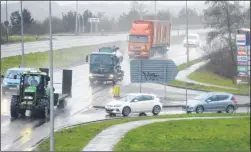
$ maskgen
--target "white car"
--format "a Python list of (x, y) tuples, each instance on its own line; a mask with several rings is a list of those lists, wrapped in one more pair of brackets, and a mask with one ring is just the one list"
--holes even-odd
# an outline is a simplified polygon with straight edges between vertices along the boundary
[[(200, 36), (197, 34), (188, 34), (188, 45), (190, 46), (199, 47), (200, 45)], [(185, 37), (183, 41), (183, 44), (185, 48), (187, 44), (187, 38)]]
[(122, 114), (123, 116), (127, 116), (132, 113), (142, 113), (151, 112), (154, 114), (152, 115), (157, 115), (161, 112), (162, 108), (162, 103), (161, 103), (159, 98), (152, 94), (136, 93), (131, 93), (121, 99), (109, 102), (105, 107), (106, 112), (111, 115)]

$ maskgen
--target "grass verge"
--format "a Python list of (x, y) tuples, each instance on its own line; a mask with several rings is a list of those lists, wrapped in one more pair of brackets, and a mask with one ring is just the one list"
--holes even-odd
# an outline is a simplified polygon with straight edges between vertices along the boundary
[(205, 83), (216, 85), (229, 87), (241, 89), (248, 89), (249, 86), (247, 85), (238, 85), (233, 83), (232, 79), (227, 79), (229, 78), (222, 77), (212, 72), (208, 71), (203, 67), (192, 73), (188, 76), (189, 79), (200, 82)]
[(212, 92), (210, 91), (219, 92), (227, 92), (238, 95), (247, 95), (249, 94), (249, 90), (244, 88), (244, 89), (241, 88), (236, 90), (232, 89), (221, 88), (217, 87), (201, 85), (199, 84), (187, 85), (187, 83), (182, 81), (176, 80), (175, 80), (168, 84), (170, 86), (185, 88), (197, 90), (204, 91)]
[[(32, 36), (24, 36), (24, 42), (40, 41), (44, 40), (48, 40), (48, 38), (42, 38), (38, 37), (36, 40), (36, 37)], [(21, 36), (9, 36), (8, 39), (8, 43), (3, 43), (6, 44), (17, 43), (21, 42)]]
[(140, 127), (132, 130), (128, 132), (126, 136), (115, 146), (114, 150), (117, 151), (250, 151), (250, 118), (235, 118), (235, 119), (195, 120), (187, 120), (164, 122), (159, 122)]
[[(110, 45), (116, 45), (116, 46), (121, 44), (121, 41), (116, 41), (118, 42), (100, 44), (98, 45), (86, 46), (69, 48), (56, 50), (54, 52), (54, 68), (58, 68), (63, 67), (82, 62), (86, 61), (85, 60), (86, 55), (90, 53), (91, 52), (95, 51), (100, 47)], [(36, 68), (43, 67), (48, 67), (49, 65), (49, 55), (48, 51), (44, 52), (39, 52), (27, 54), (26, 53), (24, 57), (25, 61), (25, 66), (28, 67), (32, 67)], [(21, 55), (17, 55), (19, 56), (14, 56), (3, 58), (1, 60), (1, 73), (5, 73), (8, 68), (14, 67), (18, 67), (21, 63)]]
[[(203, 114), (190, 114), (188, 115), (184, 114), (166, 115), (143, 117), (125, 118), (113, 120), (110, 120), (102, 122), (90, 123), (85, 125), (81, 125), (71, 128), (55, 132), (55, 150), (60, 151), (80, 151), (87, 145), (90, 140), (103, 130), (113, 125), (124, 123), (132, 121), (151, 119), (169, 118), (186, 117), (193, 117), (216, 116), (250, 116), (250, 114), (240, 113), (236, 113), (230, 114), (224, 113), (220, 114), (214, 113), (205, 113)], [(42, 142), (37, 148), (37, 150), (42, 151), (48, 151), (50, 146), (49, 145), (49, 138), (48, 138)]]
[[(194, 60), (193, 60), (189, 62), (189, 66), (191, 66), (197, 63), (201, 62), (205, 60), (204, 58), (199, 58)], [(184, 64), (180, 64), (178, 67), (179, 72), (180, 71), (186, 69), (187, 67), (187, 63), (182, 63)]]

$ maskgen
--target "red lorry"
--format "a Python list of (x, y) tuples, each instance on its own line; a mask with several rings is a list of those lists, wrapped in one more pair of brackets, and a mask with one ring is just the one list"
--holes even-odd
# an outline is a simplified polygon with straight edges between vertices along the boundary
[(139, 56), (148, 58), (152, 56), (157, 52), (165, 55), (170, 47), (170, 42), (171, 24), (167, 22), (160, 21), (146, 20), (136, 20), (132, 22), (131, 28), (129, 32), (128, 43), (128, 54), (130, 58)]

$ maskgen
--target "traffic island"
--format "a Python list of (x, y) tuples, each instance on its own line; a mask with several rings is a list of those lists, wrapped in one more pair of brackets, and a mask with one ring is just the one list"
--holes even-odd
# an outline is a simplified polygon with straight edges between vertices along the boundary
[(250, 151), (250, 136), (248, 136), (250, 133), (250, 116), (245, 118), (221, 119), (212, 119), (190, 120), (169, 121), (163, 122), (157, 122), (143, 126), (139, 127), (129, 131), (119, 142), (113, 149), (115, 151), (181, 151)]
[[(101, 122), (88, 123), (83, 125), (80, 125), (59, 131), (55, 132), (55, 150), (58, 151), (80, 151), (98, 134), (103, 130), (117, 124), (127, 123), (128, 122), (142, 120), (157, 119), (170, 118), (174, 118), (195, 117), (202, 117), (211, 116), (209, 117), (218, 116), (249, 116), (250, 118), (250, 114), (246, 114), (238, 113), (229, 114), (221, 113), (223, 114), (211, 113), (206, 113), (204, 114), (188, 114), (190, 115), (184, 114), (167, 115), (153, 116), (147, 116), (128, 118), (122, 118), (114, 120), (108, 120)], [(49, 138), (46, 138), (35, 147), (34, 148), (38, 151), (49, 151)]]

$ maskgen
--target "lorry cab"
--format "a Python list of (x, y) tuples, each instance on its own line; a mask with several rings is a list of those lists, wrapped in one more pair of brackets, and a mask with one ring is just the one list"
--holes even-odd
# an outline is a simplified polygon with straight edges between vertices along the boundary
[(114, 53), (100, 52), (93, 52), (86, 58), (89, 63), (89, 79), (91, 84), (96, 81), (111, 81), (114, 83), (119, 79), (121, 72), (121, 68), (120, 63), (121, 63), (118, 57)]

